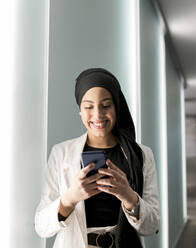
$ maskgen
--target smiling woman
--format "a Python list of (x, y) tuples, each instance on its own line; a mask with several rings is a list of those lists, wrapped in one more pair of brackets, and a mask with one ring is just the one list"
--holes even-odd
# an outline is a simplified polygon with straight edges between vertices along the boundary
[[(142, 235), (151, 235), (155, 233), (159, 227), (159, 207), (156, 172), (153, 155), (149, 148), (135, 142), (135, 130), (131, 115), (118, 81), (115, 76), (105, 69), (99, 68), (94, 68), (83, 71), (76, 80), (75, 93), (76, 100), (80, 108), (82, 121), (87, 129), (87, 133), (80, 137), (63, 142), (54, 146), (50, 155), (45, 185), (40, 203), (37, 209), (35, 219), (35, 227), (38, 234), (42, 237), (50, 237), (57, 233), (57, 237), (54, 246), (56, 248), (61, 248), (68, 247), (73, 248), (77, 247), (79, 248), (94, 247), (127, 248), (127, 244), (131, 244), (134, 247), (143, 247)], [(87, 175), (95, 166), (96, 160), (89, 164), (85, 168), (81, 168), (80, 158), (83, 151), (103, 151), (106, 155), (106, 168), (100, 168), (96, 174), (87, 177)]]

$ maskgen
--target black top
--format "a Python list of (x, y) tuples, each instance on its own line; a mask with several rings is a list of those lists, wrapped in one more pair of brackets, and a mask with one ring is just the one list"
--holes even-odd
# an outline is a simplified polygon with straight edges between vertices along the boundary
[[(121, 204), (120, 200), (118, 199), (114, 196), (110, 194), (103, 192), (100, 193), (86, 200), (85, 201), (85, 209), (86, 215), (87, 227), (97, 227), (112, 226), (117, 224), (118, 222), (119, 212)], [(125, 172), (129, 180), (129, 166), (124, 154), (119, 144), (111, 148), (104, 149), (102, 148), (97, 148), (91, 147), (86, 144), (84, 148), (84, 151), (91, 151), (104, 150), (106, 153), (106, 157), (109, 159), (117, 166), (123, 171)]]

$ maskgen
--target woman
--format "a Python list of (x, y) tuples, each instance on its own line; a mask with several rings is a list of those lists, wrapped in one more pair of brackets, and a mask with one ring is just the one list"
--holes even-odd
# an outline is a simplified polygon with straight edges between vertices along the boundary
[[(115, 248), (143, 247), (142, 235), (152, 235), (158, 230), (159, 224), (159, 207), (156, 174), (153, 155), (150, 149), (142, 145), (137, 144), (135, 140), (135, 128), (126, 101), (115, 76), (105, 69), (99, 68), (94, 68), (83, 71), (76, 80), (75, 95), (77, 103), (80, 108), (81, 119), (87, 130), (87, 133), (78, 138), (66, 141), (54, 146), (49, 159), (45, 186), (42, 196), (40, 204), (37, 209), (35, 219), (35, 227), (38, 234), (42, 237), (50, 237), (57, 233), (54, 248), (117, 247)], [(83, 151), (96, 151), (99, 150), (104, 150), (107, 156), (107, 168), (102, 168), (95, 174), (91, 176), (87, 176), (88, 172), (92, 170), (95, 166), (93, 163), (82, 169), (81, 168), (80, 158)]]

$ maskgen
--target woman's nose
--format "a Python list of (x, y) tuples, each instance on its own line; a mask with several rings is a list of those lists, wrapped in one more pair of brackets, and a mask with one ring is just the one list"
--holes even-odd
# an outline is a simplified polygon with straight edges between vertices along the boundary
[(102, 109), (98, 107), (96, 109), (95, 107), (94, 113), (94, 117), (98, 120), (103, 117), (104, 114)]

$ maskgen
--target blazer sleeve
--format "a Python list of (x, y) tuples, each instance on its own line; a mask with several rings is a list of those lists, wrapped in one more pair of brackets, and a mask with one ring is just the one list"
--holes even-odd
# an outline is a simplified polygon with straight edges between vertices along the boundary
[(59, 182), (59, 175), (58, 168), (59, 164), (58, 162), (59, 156), (58, 151), (54, 145), (49, 157), (48, 164), (45, 177), (45, 181), (42, 193), (41, 200), (36, 210), (35, 217), (35, 229), (37, 233), (40, 237), (51, 237), (61, 230), (61, 229), (66, 228), (66, 227), (69, 222), (69, 217), (67, 218), (65, 222), (60, 222), (58, 219), (58, 212), (60, 203)]
[(139, 219), (138, 219), (131, 215), (129, 211), (125, 209), (123, 205), (122, 206), (124, 212), (130, 224), (135, 228), (139, 235), (145, 236), (154, 234), (158, 231), (160, 223), (159, 202), (158, 188), (157, 181), (157, 177), (154, 158), (153, 154), (150, 148), (142, 146), (144, 160), (143, 171), (144, 181), (143, 188), (143, 192), (142, 199), (138, 194), (139, 200)]

